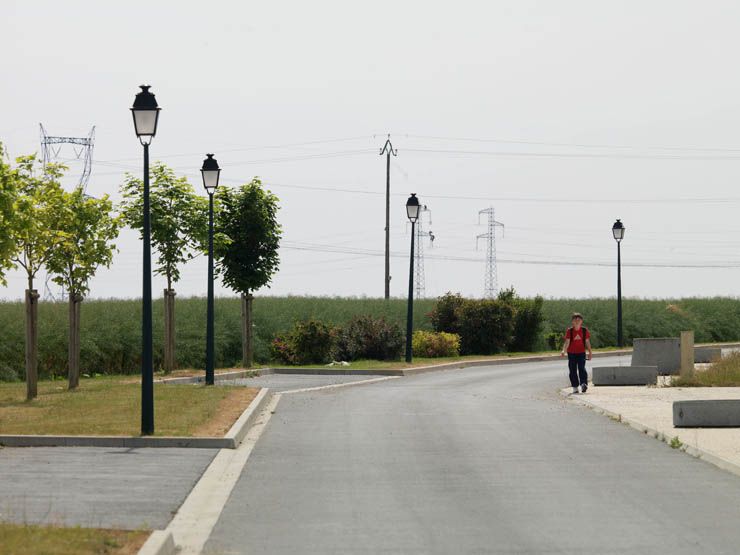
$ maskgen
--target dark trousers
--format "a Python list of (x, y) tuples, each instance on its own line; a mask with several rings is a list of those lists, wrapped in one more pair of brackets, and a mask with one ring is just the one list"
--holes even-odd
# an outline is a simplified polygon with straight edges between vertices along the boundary
[(581, 384), (588, 384), (588, 377), (586, 369), (586, 352), (582, 353), (568, 353), (568, 358), (569, 376), (572, 387), (577, 387)]

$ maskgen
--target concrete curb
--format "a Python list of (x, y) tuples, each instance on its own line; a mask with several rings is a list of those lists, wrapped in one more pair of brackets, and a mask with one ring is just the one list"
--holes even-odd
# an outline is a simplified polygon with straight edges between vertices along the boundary
[(138, 555), (171, 555), (176, 553), (176, 546), (172, 534), (165, 530), (155, 530), (150, 536), (138, 552)]
[[(608, 417), (613, 420), (623, 423), (642, 433), (665, 443), (669, 443), (671, 439), (661, 432), (632, 419), (624, 417), (620, 414), (602, 408), (582, 397), (576, 397), (571, 394), (568, 389), (561, 389), (560, 394), (568, 400)], [(680, 450), (696, 458), (703, 460), (735, 475), (740, 476), (740, 464), (725, 459), (709, 451), (684, 443)]]
[(149, 436), (145, 437), (137, 436), (82, 436), (60, 435), (0, 435), (0, 445), (7, 447), (53, 447), (57, 446), (78, 447), (141, 448), (175, 448), (235, 449), (241, 442), (262, 408), (269, 401), (268, 388), (262, 388), (257, 395), (243, 412), (224, 437), (191, 437)]
[(268, 388), (262, 388), (254, 399), (228, 431), (224, 438), (233, 441), (233, 448), (235, 448), (242, 442), (248, 431), (262, 410), (269, 400), (271, 396)]

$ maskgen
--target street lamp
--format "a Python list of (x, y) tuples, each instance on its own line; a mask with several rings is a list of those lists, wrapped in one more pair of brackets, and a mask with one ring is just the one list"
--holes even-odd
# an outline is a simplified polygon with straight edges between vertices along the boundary
[(411, 232), (410, 264), (409, 277), (409, 285), (407, 315), (406, 348), (405, 358), (407, 363), (412, 363), (412, 343), (413, 321), (413, 285), (414, 253), (415, 225), (419, 217), (420, 205), (415, 193), (412, 193), (406, 204), (406, 209), (408, 218), (412, 225)]
[(613, 236), (617, 244), (617, 343), (618, 347), (623, 347), (622, 317), (622, 304), (621, 281), (621, 242), (624, 237), (625, 228), (620, 219), (617, 219), (612, 228)]
[(203, 184), (209, 196), (209, 232), (208, 255), (208, 277), (207, 320), (206, 357), (206, 376), (205, 381), (206, 385), (214, 385), (214, 293), (213, 264), (214, 206), (214, 194), (218, 186), (221, 171), (213, 154), (207, 154), (201, 169)]
[(153, 364), (152, 333), (151, 251), (150, 197), (149, 190), (149, 145), (156, 134), (160, 109), (153, 94), (149, 92), (150, 85), (141, 85), (141, 92), (137, 93), (131, 109), (136, 133), (144, 149), (143, 202), (143, 281), (142, 304), (142, 390), (141, 435), (150, 435), (154, 434)]

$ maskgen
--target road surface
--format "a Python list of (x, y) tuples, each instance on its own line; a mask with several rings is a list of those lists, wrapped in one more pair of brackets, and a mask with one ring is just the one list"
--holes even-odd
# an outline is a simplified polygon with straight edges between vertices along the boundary
[[(740, 552), (740, 479), (598, 414), (562, 400), (556, 390), (567, 385), (565, 363), (546, 362), (440, 372), (355, 387), (283, 396), (268, 426), (252, 454), (207, 543), (205, 553), (295, 554), (460, 553), (666, 554), (733, 553)], [(597, 364), (611, 365), (616, 360), (600, 359)]]

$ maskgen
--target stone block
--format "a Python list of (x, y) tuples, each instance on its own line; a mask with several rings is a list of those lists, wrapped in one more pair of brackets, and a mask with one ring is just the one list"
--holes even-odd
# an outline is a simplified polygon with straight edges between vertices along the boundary
[(679, 338), (638, 338), (633, 340), (633, 349), (632, 365), (637, 367), (644, 366), (657, 366), (659, 375), (672, 375), (680, 373), (681, 361), (680, 342)]
[(657, 384), (658, 368), (655, 366), (610, 366), (608, 367), (592, 367), (592, 381), (594, 386), (633, 385), (640, 385)]
[(715, 362), (721, 359), (722, 351), (721, 347), (695, 347), (694, 356), (694, 363), (708, 363)]
[(673, 406), (673, 427), (740, 427), (740, 399), (698, 400), (674, 401)]

